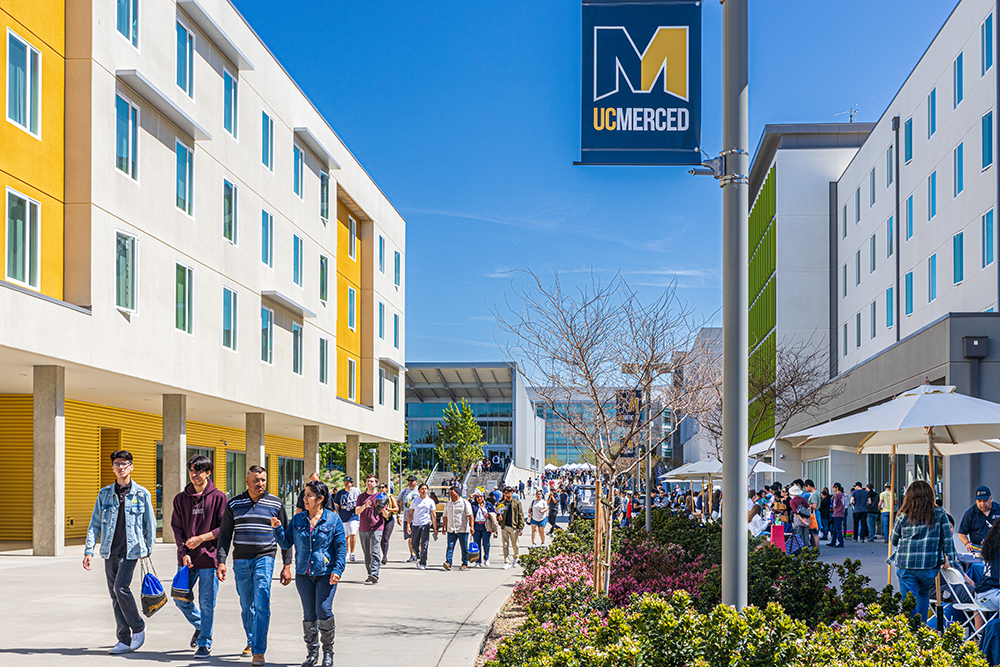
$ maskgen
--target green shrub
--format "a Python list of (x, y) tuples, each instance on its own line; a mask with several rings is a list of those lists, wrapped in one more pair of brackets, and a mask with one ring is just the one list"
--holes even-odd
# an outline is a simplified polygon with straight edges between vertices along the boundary
[(591, 529), (589, 540), (571, 531), (558, 531), (547, 546), (533, 548), (518, 557), (518, 563), (522, 568), (524, 577), (532, 575), (537, 569), (554, 556), (564, 554), (590, 554), (592, 550), (593, 534)]

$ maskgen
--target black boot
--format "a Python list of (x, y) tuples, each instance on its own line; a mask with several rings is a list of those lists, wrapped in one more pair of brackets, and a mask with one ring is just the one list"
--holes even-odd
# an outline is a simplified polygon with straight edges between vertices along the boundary
[(323, 652), (323, 658), (322, 663), (323, 667), (332, 667), (334, 663), (334, 654), (333, 647), (335, 636), (335, 618), (332, 617), (327, 620), (319, 620), (317, 624), (319, 629)]
[(319, 633), (316, 622), (303, 621), (303, 635), (307, 650), (307, 658), (302, 662), (302, 667), (312, 667), (316, 664), (319, 657), (319, 650), (320, 646), (319, 639)]

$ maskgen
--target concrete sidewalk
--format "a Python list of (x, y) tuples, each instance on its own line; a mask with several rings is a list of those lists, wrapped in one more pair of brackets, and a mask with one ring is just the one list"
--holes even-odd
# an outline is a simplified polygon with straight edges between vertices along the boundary
[[(245, 642), (231, 568), (228, 580), (220, 586), (215, 619), (212, 659), (194, 661), (188, 643), (193, 631), (172, 601), (147, 621), (147, 640), (139, 652), (119, 657), (105, 653), (115, 641), (115, 626), (101, 559), (96, 558), (91, 572), (82, 570), (82, 546), (68, 547), (72, 555), (59, 558), (34, 558), (26, 552), (0, 552), (0, 663), (3, 667), (119, 664), (122, 659), (136, 665), (239, 663), (249, 665), (249, 658), (239, 658)], [(404, 561), (409, 556), (400, 528), (393, 534), (390, 558), (377, 585), (363, 585), (366, 575), (360, 546), (356, 562), (348, 564), (333, 605), (337, 621), (336, 662), (341, 665), (376, 664), (380, 667), (471, 667), (487, 629), (520, 575), (520, 567), (504, 571), (501, 540), (494, 538), (490, 567), (459, 571), (460, 553), (456, 544), (455, 570), (443, 571), (446, 538), (431, 542), (427, 571), (420, 571)], [(266, 657), (269, 665), (299, 665), (306, 654), (301, 634), (302, 609), (294, 584), (283, 588), (279, 583), (277, 565), (272, 590), (272, 612)], [(153, 561), (166, 589), (176, 570), (174, 545), (156, 544)], [(527, 529), (521, 539), (522, 554), (531, 540)], [(140, 581), (138, 567), (132, 590), (138, 596)]]

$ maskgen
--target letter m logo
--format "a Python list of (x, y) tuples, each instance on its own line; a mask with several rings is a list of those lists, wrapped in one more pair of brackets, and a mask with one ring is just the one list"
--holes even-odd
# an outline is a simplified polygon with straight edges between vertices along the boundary
[(643, 51), (639, 50), (626, 29), (621, 26), (594, 26), (594, 102), (603, 99), (619, 92), (622, 77), (632, 93), (650, 93), (661, 76), (664, 92), (688, 102), (688, 50), (689, 40), (687, 27), (659, 27)]

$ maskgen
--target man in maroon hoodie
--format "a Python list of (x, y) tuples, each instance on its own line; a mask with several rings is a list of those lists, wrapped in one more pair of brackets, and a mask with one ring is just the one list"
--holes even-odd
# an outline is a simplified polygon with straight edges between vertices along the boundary
[(180, 610), (195, 629), (191, 642), (191, 648), (198, 646), (194, 658), (209, 658), (211, 648), (214, 613), (218, 584), (216, 576), (217, 558), (216, 554), (218, 537), (227, 502), (225, 494), (214, 486), (210, 478), (213, 468), (213, 462), (205, 456), (195, 455), (187, 463), (190, 482), (183, 491), (174, 497), (171, 524), (178, 552), (178, 564), (189, 567), (191, 590), (198, 589), (198, 606), (192, 601), (174, 600)]

